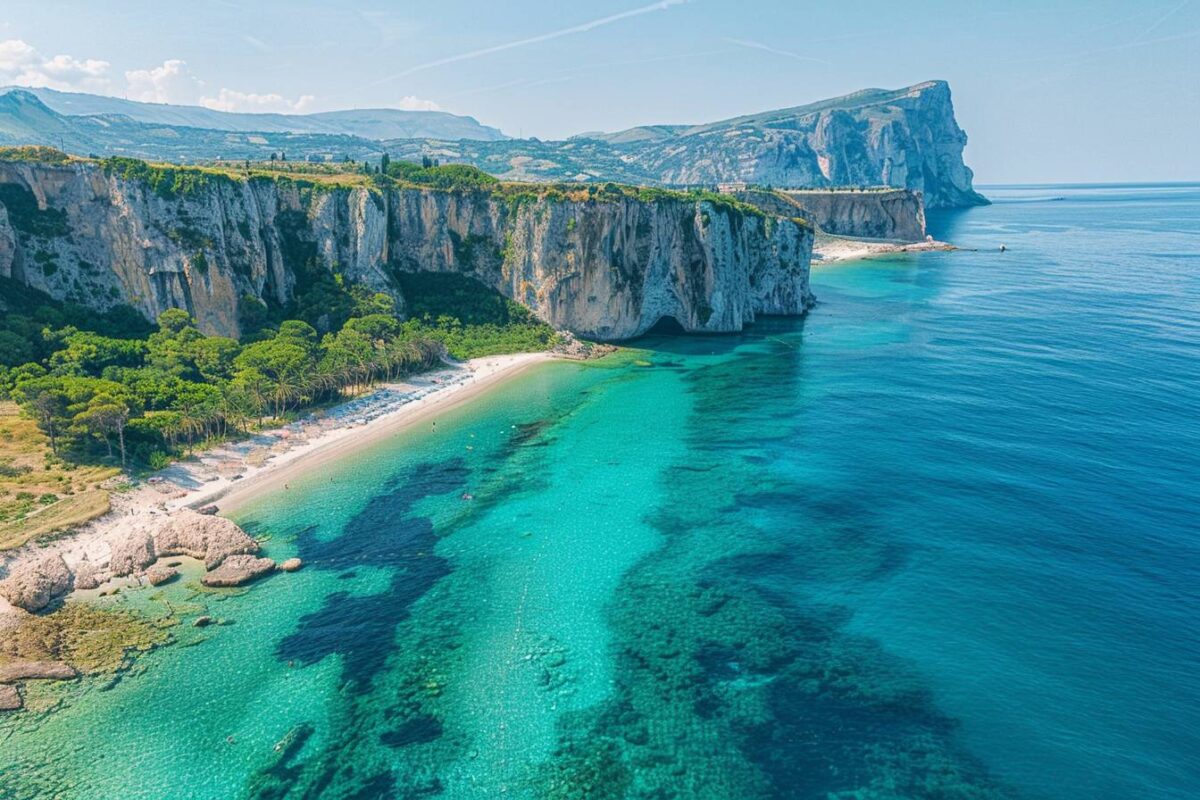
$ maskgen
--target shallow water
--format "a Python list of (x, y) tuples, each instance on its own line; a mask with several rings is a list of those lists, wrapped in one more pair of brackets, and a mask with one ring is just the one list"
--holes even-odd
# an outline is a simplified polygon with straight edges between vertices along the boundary
[(110, 601), (220, 617), (225, 626), (175, 629), (180, 643), (143, 656), (123, 680), (38, 687), (31, 704), (56, 710), (0, 720), (0, 797), (125, 798), (439, 797), (1194, 798), (1200, 786), (1200, 637), (1197, 633), (1200, 475), (1200, 191), (1195, 187), (1031, 187), (990, 190), (994, 206), (932, 217), (933, 233), (979, 252), (927, 253), (816, 269), (813, 283), (821, 303), (806, 321), (765, 320), (742, 337), (649, 337), (634, 351), (593, 364), (543, 365), (484, 398), (270, 496), (239, 514), (276, 559), (300, 554), (307, 567), (235, 595), (195, 594), (187, 582)]

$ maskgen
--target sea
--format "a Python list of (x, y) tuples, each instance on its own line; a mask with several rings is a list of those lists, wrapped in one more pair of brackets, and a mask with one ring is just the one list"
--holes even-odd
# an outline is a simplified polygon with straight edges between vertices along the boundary
[[(156, 608), (180, 621), (172, 644), (138, 656), (124, 674), (31, 688), (34, 710), (0, 717), (0, 798), (155, 798), (693, 798), (1177, 800), (1200, 797), (1200, 185), (986, 186), (993, 205), (930, 215), (930, 233), (963, 249), (813, 266), (817, 305), (805, 319), (762, 319), (738, 336), (686, 336), (660, 330), (602, 361), (539, 365), (478, 400), (316, 471), (236, 512), (272, 558), (302, 557), (305, 568), (238, 591), (200, 592), (194, 578), (100, 600), (116, 607)], [(201, 613), (218, 624), (192, 628)]]

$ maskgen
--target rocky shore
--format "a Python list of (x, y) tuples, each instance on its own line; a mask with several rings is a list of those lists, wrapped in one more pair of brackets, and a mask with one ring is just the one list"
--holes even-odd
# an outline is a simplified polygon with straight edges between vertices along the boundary
[[(319, 420), (293, 424), (208, 453), (198, 459), (173, 465), (129, 492), (113, 494), (113, 511), (71, 534), (42, 547), (31, 545), (4, 555), (0, 570), (0, 712), (23, 707), (22, 687), (31, 680), (66, 680), (98, 671), (73, 662), (67, 642), (76, 630), (98, 631), (107, 625), (120, 630), (104, 642), (106, 672), (123, 661), (123, 653), (160, 645), (171, 637), (134, 614), (96, 608), (88, 600), (139, 586), (160, 586), (178, 579), (181, 558), (196, 559), (204, 568), (198, 583), (207, 589), (238, 587), (277, 572), (292, 573), (304, 567), (299, 558), (289, 558), (279, 563), (262, 555), (260, 543), (230, 519), (215, 515), (320, 465), (445, 410), (552, 356), (538, 353), (488, 357), (397, 384), (329, 411)], [(608, 348), (577, 343), (556, 357), (593, 358)], [(192, 623), (197, 627), (215, 622), (211, 616), (200, 616)], [(84, 592), (84, 602), (65, 602), (76, 592)]]

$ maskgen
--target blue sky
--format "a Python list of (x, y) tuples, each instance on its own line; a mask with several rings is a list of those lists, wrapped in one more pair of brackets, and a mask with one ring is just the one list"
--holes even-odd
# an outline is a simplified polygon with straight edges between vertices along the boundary
[(1150, 180), (1200, 180), (1200, 0), (987, 3), (854, 0), (826, 4), (787, 0), (609, 0), (579, 4), (538, 0), (412, 2), (237, 0), (6, 0), (0, 10), (0, 80), (237, 110), (302, 111), (374, 106), (437, 108), (473, 116), (515, 135), (557, 138), (588, 130), (613, 130), (646, 123), (700, 122), (803, 103), (867, 87), (895, 88), (934, 77), (951, 81), (959, 120), (971, 138), (966, 157), (981, 182)]

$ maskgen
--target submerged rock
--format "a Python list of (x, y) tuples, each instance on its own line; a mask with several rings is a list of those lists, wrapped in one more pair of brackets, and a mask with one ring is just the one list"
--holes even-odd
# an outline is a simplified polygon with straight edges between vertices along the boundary
[(173, 579), (179, 575), (178, 571), (170, 566), (162, 565), (157, 565), (147, 570), (146, 577), (149, 583), (153, 586), (159, 586)]
[(300, 558), (290, 558), (279, 564), (279, 569), (284, 572), (294, 572), (298, 570), (304, 565)]
[(16, 687), (7, 685), (0, 685), (0, 712), (20, 710), (23, 706), (23, 701)]
[(15, 566), (8, 579), (0, 583), (0, 593), (13, 605), (27, 611), (34, 612), (42, 610), (55, 599), (67, 593), (72, 586), (72, 576), (61, 555), (54, 554), (32, 562)]
[(197, 618), (193, 623), (193, 627), (200, 628), (206, 627), (214, 623), (214, 619), (210, 616), (205, 615)]
[(227, 557), (219, 566), (202, 577), (201, 581), (205, 586), (214, 587), (234, 587), (242, 585), (275, 570), (276, 566), (275, 562), (270, 559), (256, 557), (251, 555), (240, 554)]
[(64, 662), (56, 661), (16, 661), (0, 665), (0, 684), (10, 684), (17, 681), (26, 680), (65, 680), (77, 677), (77, 672), (74, 667)]

